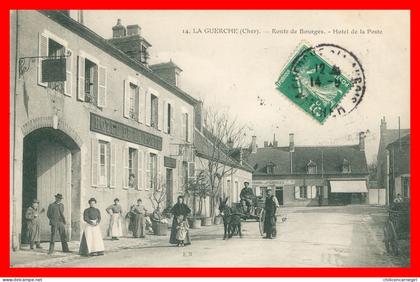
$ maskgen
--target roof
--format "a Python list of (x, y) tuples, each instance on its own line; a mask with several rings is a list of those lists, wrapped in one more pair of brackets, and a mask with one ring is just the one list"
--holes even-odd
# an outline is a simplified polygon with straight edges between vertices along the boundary
[(160, 63), (148, 66), (153, 70), (157, 70), (161, 69), (174, 68), (179, 70), (182, 71), (182, 69), (171, 60), (168, 62)]
[(388, 149), (392, 147), (399, 146), (400, 142), (401, 142), (402, 145), (410, 145), (410, 134), (408, 134), (406, 135), (400, 138), (402, 139), (400, 141), (398, 137), (394, 142), (388, 144), (386, 148)]
[[(254, 175), (266, 175), (266, 168), (268, 163), (274, 163), (273, 175), (291, 175), (291, 170), (290, 168), (292, 163), (292, 170), (293, 174), (307, 174), (307, 165), (312, 162), (317, 165), (317, 174), (342, 174), (342, 165), (348, 161), (351, 168), (351, 174), (368, 174), (366, 157), (364, 151), (360, 151), (358, 145), (351, 145), (347, 146), (300, 146), (295, 147), (295, 151), (291, 154), (288, 147), (272, 147), (258, 148), (257, 153), (253, 154), (248, 154), (248, 162), (255, 170)], [(290, 160), (292, 154), (292, 161)]]
[(384, 149), (390, 144), (394, 142), (399, 139), (400, 136), (403, 137), (410, 134), (410, 129), (399, 129), (401, 130), (395, 129), (384, 129), (381, 133), (381, 137), (380, 144), (378, 150), (379, 150), (378, 155), (380, 155), (382, 151), (384, 154), (385, 150)]
[(212, 137), (210, 132), (203, 127), (203, 133), (196, 129), (194, 131), (194, 145), (195, 151), (197, 156), (207, 159), (211, 159), (216, 160), (226, 165), (244, 170), (251, 172), (254, 170), (247, 162), (243, 161), (241, 165), (239, 159), (234, 158), (230, 153), (229, 148), (223, 144), (220, 145), (216, 152), (213, 143), (207, 136)]
[(83, 38), (102, 50), (140, 73), (153, 81), (193, 106), (198, 102), (195, 98), (172, 84), (166, 81), (147, 67), (133, 59), (120, 50), (105, 39), (87, 27), (81, 24), (58, 10), (37, 10), (42, 14)]

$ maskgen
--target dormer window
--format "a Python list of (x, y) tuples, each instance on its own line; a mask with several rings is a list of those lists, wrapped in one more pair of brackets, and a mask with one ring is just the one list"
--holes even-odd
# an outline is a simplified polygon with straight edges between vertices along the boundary
[(274, 174), (274, 170), (275, 164), (271, 162), (267, 164), (266, 170), (267, 174)]
[(342, 173), (351, 173), (351, 169), (350, 162), (346, 159), (343, 160), (342, 169)]
[(307, 165), (307, 170), (308, 174), (316, 174), (317, 172), (317, 166), (315, 162), (311, 160), (310, 160), (308, 164)]

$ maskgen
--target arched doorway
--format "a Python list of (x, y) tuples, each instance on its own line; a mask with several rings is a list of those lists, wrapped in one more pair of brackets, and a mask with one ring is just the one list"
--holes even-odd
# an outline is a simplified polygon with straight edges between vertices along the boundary
[(36, 198), (40, 201), (40, 209), (45, 209), (45, 212), (39, 216), (41, 223), (41, 241), (50, 241), (50, 227), (46, 212), (49, 204), (53, 202), (55, 194), (60, 193), (64, 196), (63, 203), (65, 208), (66, 226), (69, 240), (79, 238), (80, 230), (80, 191), (81, 165), (80, 148), (74, 140), (64, 132), (59, 129), (54, 129), (50, 127), (43, 127), (35, 130), (25, 136), (23, 145), (22, 202), (22, 242), (26, 243), (24, 218), (26, 209), (31, 205), (32, 200)]

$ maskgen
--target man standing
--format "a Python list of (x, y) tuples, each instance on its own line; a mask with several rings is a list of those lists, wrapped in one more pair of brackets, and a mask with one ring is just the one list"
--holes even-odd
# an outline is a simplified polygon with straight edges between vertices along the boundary
[(244, 182), (244, 186), (245, 186), (241, 191), (240, 195), (241, 203), (243, 208), (246, 213), (250, 213), (250, 209), (253, 203), (254, 197), (255, 197), (253, 191), (251, 187), (249, 187), (249, 182)]
[(265, 239), (273, 239), (274, 236), (275, 238), (276, 232), (276, 213), (277, 205), (271, 190), (267, 190), (267, 196), (265, 200), (265, 208), (264, 229), (264, 233), (266, 233)]
[(70, 252), (67, 243), (67, 239), (65, 227), (66, 222), (64, 215), (64, 206), (61, 202), (64, 197), (59, 193), (55, 195), (55, 202), (50, 204), (48, 208), (47, 215), (50, 221), (51, 229), (51, 234), (49, 250), (48, 254), (52, 254), (54, 251), (54, 240), (56, 232), (59, 233), (62, 246), (62, 252)]

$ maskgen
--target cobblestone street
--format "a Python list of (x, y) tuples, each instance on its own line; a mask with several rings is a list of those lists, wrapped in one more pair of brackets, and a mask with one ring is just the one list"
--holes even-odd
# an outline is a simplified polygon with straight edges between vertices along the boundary
[(383, 241), (382, 227), (387, 215), (384, 208), (371, 206), (355, 205), (356, 206), (309, 208), (280, 208), (280, 214), (287, 214), (288, 220), (284, 223), (278, 223), (278, 237), (273, 240), (263, 240), (259, 234), (257, 223), (249, 221), (243, 224), (243, 239), (236, 237), (226, 241), (222, 240), (223, 226), (220, 225), (191, 230), (193, 244), (184, 248), (173, 247), (168, 244), (168, 236), (159, 237), (151, 235), (144, 239), (123, 238), (118, 241), (105, 240), (106, 254), (102, 257), (84, 258), (77, 254), (78, 242), (72, 242), (69, 247), (74, 253), (68, 254), (57, 252), (51, 257), (46, 254), (47, 244), (43, 244), (44, 250), (34, 251), (25, 250), (12, 254), (11, 262), (13, 267), (135, 267), (197, 266), (210, 267), (220, 266), (225, 267), (251, 266), (260, 267), (266, 266), (273, 267), (401, 267), (408, 266), (408, 258), (393, 257), (386, 253)]

